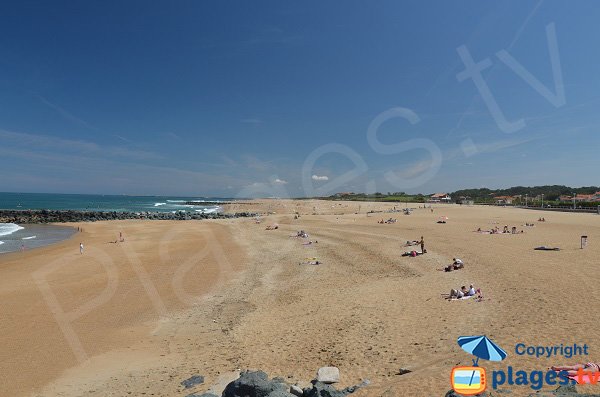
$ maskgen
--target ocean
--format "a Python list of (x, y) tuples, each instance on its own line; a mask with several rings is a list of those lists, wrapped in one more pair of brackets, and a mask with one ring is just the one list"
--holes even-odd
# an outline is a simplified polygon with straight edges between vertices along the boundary
[[(0, 209), (24, 210), (31, 209), (66, 210), (98, 211), (137, 212), (176, 212), (181, 211), (211, 213), (223, 211), (220, 206), (213, 204), (193, 206), (184, 204), (189, 201), (200, 202), (223, 202), (233, 200), (227, 198), (197, 197), (157, 196), (92, 195), (70, 194), (20, 193), (8, 193), (0, 192)], [(0, 223), (0, 253), (8, 252), (39, 247), (57, 242), (70, 237), (74, 232), (73, 228), (53, 225), (18, 225), (10, 223)]]
[(124, 212), (139, 212), (154, 211), (158, 212), (193, 211), (210, 213), (222, 210), (218, 205), (194, 206), (185, 205), (186, 201), (205, 202), (220, 202), (233, 200), (228, 198), (198, 197), (156, 196), (96, 195), (72, 194), (19, 193), (0, 193), (0, 209), (38, 209), (61, 210), (111, 211)]

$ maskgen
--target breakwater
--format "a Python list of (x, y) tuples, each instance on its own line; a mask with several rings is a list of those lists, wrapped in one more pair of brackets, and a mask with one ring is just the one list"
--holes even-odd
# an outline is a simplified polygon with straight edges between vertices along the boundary
[(175, 212), (127, 212), (105, 211), (86, 211), (64, 210), (0, 210), (0, 223), (30, 224), (49, 223), (84, 222), (133, 219), (144, 220), (187, 220), (220, 219), (246, 217), (253, 217), (258, 214), (247, 212), (227, 213)]

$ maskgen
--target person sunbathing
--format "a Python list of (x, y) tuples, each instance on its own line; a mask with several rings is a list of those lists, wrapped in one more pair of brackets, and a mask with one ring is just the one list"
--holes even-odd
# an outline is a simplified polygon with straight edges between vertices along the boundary
[(562, 371), (566, 371), (569, 376), (575, 376), (578, 374), (578, 370), (582, 369), (591, 372), (600, 372), (600, 363), (589, 362), (584, 364), (578, 364), (570, 366), (555, 366), (549, 367), (553, 370), (558, 372)]
[(449, 298), (450, 300), (455, 299), (461, 299), (465, 296), (468, 291), (465, 286), (463, 286), (459, 289), (451, 289)]

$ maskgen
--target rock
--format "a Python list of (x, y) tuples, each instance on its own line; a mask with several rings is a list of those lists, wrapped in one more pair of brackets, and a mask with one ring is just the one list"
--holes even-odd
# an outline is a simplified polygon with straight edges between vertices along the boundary
[(181, 386), (182, 384), (186, 390), (193, 387), (204, 382), (204, 377), (200, 375), (195, 375), (181, 382)]
[(220, 397), (214, 394), (210, 393), (197, 394), (193, 393), (186, 396), (187, 397)]
[[(363, 381), (361, 384), (337, 391), (332, 384), (321, 382), (315, 380), (307, 387), (303, 389), (296, 385), (289, 386), (282, 378), (276, 378), (269, 380), (267, 374), (262, 371), (245, 371), (240, 374), (239, 378), (228, 384), (222, 394), (222, 397), (345, 397), (359, 389), (369, 384), (368, 380)], [(337, 372), (339, 379), (339, 370), (335, 368)]]
[(284, 383), (269, 381), (267, 374), (262, 371), (246, 371), (241, 373), (239, 378), (228, 385), (227, 386), (224, 391), (222, 397), (294, 397), (291, 393), (288, 392), (288, 386)]
[(346, 395), (349, 394), (353, 393), (359, 389), (367, 386), (370, 384), (370, 380), (366, 379), (364, 381), (357, 385), (348, 387), (342, 390)]
[(222, 373), (221, 373), (212, 385), (207, 391), (207, 393), (211, 393), (216, 395), (220, 397), (228, 384), (238, 379), (240, 375), (240, 370)]
[(334, 383), (338, 383), (340, 379), (340, 373), (338, 367), (321, 367), (317, 372), (317, 381), (328, 384)]
[[(277, 390), (268, 394), (267, 397), (294, 397), (294, 395), (285, 390)], [(246, 397), (244, 396), (239, 396), (242, 397)]]
[(233, 214), (217, 213), (209, 213), (211, 214), (180, 212), (173, 213), (167, 212), (144, 212), (140, 213), (132, 212), (99, 211), (52, 210), (0, 210), (0, 223), (35, 224), (41, 223), (66, 222), (91, 222), (107, 220), (141, 219), (156, 220), (183, 220), (220, 219), (244, 217), (253, 217), (259, 215), (255, 213), (241, 212)]
[(404, 368), (400, 368), (398, 372), (397, 371), (396, 375), (403, 375), (409, 373), (413, 372), (412, 371)]
[(304, 389), (304, 397), (345, 397), (348, 393), (343, 391), (339, 391), (335, 389), (335, 387), (330, 384), (323, 383), (318, 381), (314, 381), (312, 389)]
[(304, 391), (303, 393), (303, 389), (298, 386), (294, 385), (291, 385), (290, 388), (290, 393), (298, 397), (303, 397)]

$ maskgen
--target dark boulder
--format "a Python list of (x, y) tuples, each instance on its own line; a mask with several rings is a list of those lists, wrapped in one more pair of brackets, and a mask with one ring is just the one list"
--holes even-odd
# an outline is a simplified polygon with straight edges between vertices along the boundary
[(238, 379), (228, 384), (221, 397), (295, 397), (288, 392), (289, 388), (286, 384), (268, 380), (268, 375), (262, 371), (246, 371), (241, 373)]

